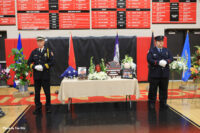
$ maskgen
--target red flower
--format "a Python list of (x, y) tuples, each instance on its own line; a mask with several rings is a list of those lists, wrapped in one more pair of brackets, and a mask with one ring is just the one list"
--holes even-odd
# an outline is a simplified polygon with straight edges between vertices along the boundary
[(102, 71), (101, 70), (99, 63), (97, 66), (96, 64), (96, 71), (98, 72)]
[(20, 79), (23, 79), (23, 76), (20, 76)]

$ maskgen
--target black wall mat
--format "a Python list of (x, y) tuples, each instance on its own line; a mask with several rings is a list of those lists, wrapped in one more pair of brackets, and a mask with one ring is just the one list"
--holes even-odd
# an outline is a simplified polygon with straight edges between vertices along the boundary
[(7, 34), (6, 31), (0, 31), (0, 61), (5, 61), (6, 60), (5, 57), (5, 39), (7, 38)]

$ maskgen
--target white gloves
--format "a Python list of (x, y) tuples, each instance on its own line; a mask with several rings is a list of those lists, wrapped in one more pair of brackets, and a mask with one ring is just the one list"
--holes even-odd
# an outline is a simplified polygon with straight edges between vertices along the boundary
[(36, 65), (35, 68), (37, 71), (43, 71), (43, 69), (42, 65)]
[(168, 62), (164, 60), (160, 60), (159, 63), (159, 64), (161, 67), (165, 67), (167, 63)]

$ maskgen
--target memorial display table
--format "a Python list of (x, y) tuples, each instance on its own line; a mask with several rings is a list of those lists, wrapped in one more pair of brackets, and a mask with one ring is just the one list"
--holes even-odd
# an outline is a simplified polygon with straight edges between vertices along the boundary
[(61, 83), (59, 91), (58, 98), (62, 103), (65, 103), (65, 100), (68, 99), (68, 107), (70, 107), (70, 104), (72, 99), (70, 98), (81, 97), (101, 96), (129, 96), (130, 106), (131, 106), (130, 96), (132, 95), (136, 95), (136, 99), (138, 99), (140, 96), (140, 92), (138, 84), (138, 80), (134, 78), (135, 79), (125, 79), (117, 78), (105, 80), (86, 80), (70, 79), (64, 78)]

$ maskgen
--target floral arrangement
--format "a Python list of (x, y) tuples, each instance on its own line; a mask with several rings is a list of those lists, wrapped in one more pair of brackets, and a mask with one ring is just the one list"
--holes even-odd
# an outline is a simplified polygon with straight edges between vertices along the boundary
[[(20, 85), (25, 85), (29, 84), (30, 80), (31, 75), (32, 77), (32, 69), (28, 66), (27, 61), (25, 58), (25, 56), (23, 54), (23, 49), (20, 50), (13, 48), (9, 56), (10, 58), (10, 56), (14, 56), (14, 61), (16, 62), (12, 64), (8, 67), (11, 69), (15, 72), (15, 76), (14, 80), (17, 86)], [(30, 77), (29, 76), (30, 74)]]
[(108, 79), (108, 77), (106, 73), (102, 71), (100, 72), (95, 72), (91, 74), (88, 75), (88, 79), (93, 80), (104, 80)]
[(187, 63), (184, 59), (185, 58), (179, 57), (178, 57), (176, 61), (174, 61), (170, 64), (169, 65), (170, 69), (173, 71), (181, 72), (188, 69), (187, 66), (186, 62)]
[(93, 62), (93, 57), (91, 57), (90, 60), (89, 74), (88, 77), (89, 80), (104, 80), (108, 79), (108, 75), (106, 73), (106, 69), (105, 64), (103, 59), (101, 59), (101, 61), (100, 65), (96, 65), (96, 69), (95, 71), (95, 66)]
[(133, 58), (127, 55), (125, 55), (125, 59), (122, 60), (121, 68), (124, 69), (124, 68), (129, 69), (137, 70), (136, 69), (136, 65), (133, 61)]
[(200, 81), (200, 46), (195, 46), (197, 49), (192, 57), (192, 66), (190, 70), (191, 70), (191, 77), (192, 77), (194, 81)]
[(0, 80), (5, 81), (7, 81), (10, 77), (10, 69), (9, 68), (3, 69), (0, 63)]

